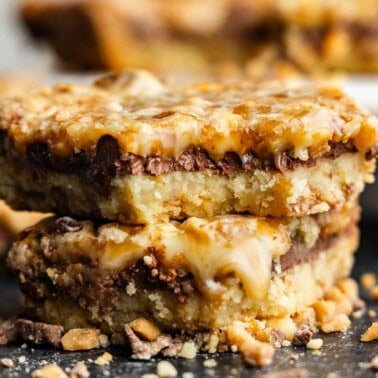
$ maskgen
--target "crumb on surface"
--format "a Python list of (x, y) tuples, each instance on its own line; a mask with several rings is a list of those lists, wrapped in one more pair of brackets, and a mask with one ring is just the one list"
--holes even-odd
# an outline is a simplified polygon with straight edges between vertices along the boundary
[(0, 366), (8, 368), (12, 368), (14, 367), (14, 363), (12, 359), (8, 358), (4, 357), (6, 358), (1, 358), (0, 361)]
[(32, 378), (67, 378), (67, 374), (55, 363), (47, 365), (43, 367), (34, 371), (32, 374)]
[(78, 361), (73, 367), (70, 372), (70, 378), (89, 378), (90, 376), (90, 374), (86, 365), (84, 362), (85, 361)]
[(373, 322), (370, 327), (366, 330), (364, 334), (362, 335), (360, 340), (363, 342), (369, 342), (374, 340), (378, 340), (378, 322)]
[(181, 350), (178, 354), (178, 356), (184, 358), (188, 359), (192, 359), (196, 357), (197, 353), (197, 347), (194, 341), (186, 341), (188, 342), (184, 342), (184, 343)]
[(96, 359), (94, 363), (99, 366), (102, 366), (109, 365), (113, 358), (113, 356), (108, 352), (106, 352), (104, 353)]
[(203, 362), (203, 366), (207, 368), (213, 368), (217, 366), (217, 363), (215, 359), (207, 359)]
[(361, 286), (365, 289), (369, 290), (370, 289), (374, 286), (375, 286), (377, 282), (376, 275), (373, 273), (371, 272), (367, 272), (363, 274), (360, 279)]
[(323, 345), (323, 340), (319, 338), (315, 339), (313, 339), (309, 341), (306, 345), (307, 350), (308, 349), (315, 350), (320, 350)]
[(174, 365), (168, 361), (164, 360), (157, 363), (157, 373), (159, 377), (176, 377), (177, 375), (177, 371)]
[(275, 351), (274, 347), (269, 343), (257, 341), (246, 329), (244, 324), (239, 321), (235, 321), (228, 327), (226, 331), (229, 342), (238, 346), (238, 348), (242, 356), (246, 363), (252, 366), (264, 366), (270, 364), (272, 361)]

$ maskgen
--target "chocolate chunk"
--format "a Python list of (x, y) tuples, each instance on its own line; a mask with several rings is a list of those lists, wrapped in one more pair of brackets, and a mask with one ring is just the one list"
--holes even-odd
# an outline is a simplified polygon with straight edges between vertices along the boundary
[(166, 335), (162, 335), (158, 337), (155, 341), (149, 342), (145, 341), (141, 341), (139, 338), (128, 324), (125, 324), (124, 328), (126, 336), (130, 344), (132, 352), (132, 357), (136, 359), (147, 360), (159, 354), (162, 350), (171, 346), (173, 342), (171, 337)]
[(283, 342), (285, 339), (285, 333), (282, 331), (278, 329), (272, 329), (270, 335), (270, 340), (269, 340), (272, 345), (276, 347), (281, 347)]
[(172, 171), (173, 163), (173, 162), (167, 159), (165, 159), (161, 157), (152, 157), (150, 158), (149, 158), (147, 163), (146, 166), (146, 172), (147, 172), (155, 176), (158, 176), (165, 173)]
[(105, 135), (99, 139), (96, 148), (96, 154), (94, 158), (91, 172), (93, 176), (111, 177), (115, 177), (116, 166), (118, 166), (114, 163), (120, 159), (120, 153), (118, 143), (116, 139), (109, 135)]
[(295, 331), (294, 336), (292, 342), (293, 345), (298, 346), (305, 346), (312, 339), (313, 333), (310, 328), (308, 324), (303, 324)]
[(67, 216), (59, 218), (55, 221), (57, 233), (61, 233), (78, 232), (82, 230), (83, 229), (83, 225), (78, 221), (74, 219)]
[(31, 342), (35, 344), (41, 345), (51, 345), (57, 348), (61, 347), (61, 340), (63, 332), (63, 327), (39, 322), (33, 322), (29, 320), (19, 319), (16, 323), (16, 327), (18, 331), (18, 337), (27, 342)]
[(229, 174), (236, 171), (241, 169), (242, 167), (242, 163), (240, 158), (238, 154), (234, 152), (227, 152), (222, 160), (219, 161), (217, 165), (220, 167), (223, 174)]

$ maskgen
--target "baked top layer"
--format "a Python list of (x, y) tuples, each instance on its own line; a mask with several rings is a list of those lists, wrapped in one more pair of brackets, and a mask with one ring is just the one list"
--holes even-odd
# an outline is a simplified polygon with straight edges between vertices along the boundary
[(351, 149), (375, 155), (378, 139), (378, 121), (339, 89), (331, 86), (311, 85), (284, 87), (272, 84), (256, 85), (247, 80), (229, 83), (221, 82), (200, 82), (181, 86), (174, 84), (166, 85), (157, 78), (144, 71), (130, 71), (100, 79), (94, 85), (88, 86), (61, 84), (41, 90), (33, 95), (3, 100), (0, 103), (0, 127), (12, 142), (16, 150), (23, 152), (32, 144), (39, 143), (47, 144), (52, 155), (64, 157), (80, 152), (90, 155), (95, 155), (98, 140), (106, 135), (116, 139), (122, 160), (129, 155), (170, 157), (176, 159), (189, 148), (197, 147), (206, 151), (213, 160), (219, 160), (228, 152), (235, 152), (241, 157), (249, 152), (260, 158), (276, 159), (284, 152), (294, 159), (305, 161), (325, 155), (336, 144), (341, 144)]

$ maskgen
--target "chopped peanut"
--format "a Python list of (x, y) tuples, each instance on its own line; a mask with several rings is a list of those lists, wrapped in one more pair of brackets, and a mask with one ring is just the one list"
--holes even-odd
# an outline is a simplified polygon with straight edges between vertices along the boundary
[(65, 373), (57, 364), (53, 363), (45, 366), (43, 368), (35, 370), (32, 374), (32, 378), (67, 378), (67, 376)]
[(377, 282), (375, 273), (368, 272), (363, 274), (360, 280), (361, 284), (363, 288), (368, 290), (375, 286)]
[(238, 346), (239, 351), (246, 362), (247, 363), (253, 366), (264, 366), (270, 364), (274, 355), (275, 351), (273, 346), (268, 343), (261, 342), (255, 339), (246, 329), (243, 323), (239, 321), (235, 321), (232, 325), (228, 327), (226, 331), (229, 342)]
[(313, 339), (309, 341), (306, 345), (306, 347), (307, 349), (318, 350), (323, 346), (323, 340), (319, 338), (317, 339)]
[(332, 317), (332, 318), (321, 324), (321, 330), (326, 333), (337, 332), (344, 332), (349, 328), (351, 324), (350, 320), (346, 314), (337, 314)]
[(140, 318), (136, 319), (130, 323), (130, 327), (140, 336), (149, 341), (154, 341), (160, 336), (161, 332), (159, 328), (149, 320), (143, 318)]
[(100, 366), (109, 365), (113, 358), (113, 357), (110, 353), (106, 352), (100, 356), (95, 360), (95, 364)]
[(61, 342), (64, 350), (72, 351), (83, 350), (88, 350), (98, 348), (100, 347), (99, 336), (99, 330), (95, 329), (88, 329), (80, 328), (78, 329), (72, 329), (67, 332), (62, 338)]
[(366, 330), (366, 332), (362, 335), (360, 340), (363, 342), (367, 342), (375, 340), (378, 340), (378, 322), (373, 322), (371, 326)]

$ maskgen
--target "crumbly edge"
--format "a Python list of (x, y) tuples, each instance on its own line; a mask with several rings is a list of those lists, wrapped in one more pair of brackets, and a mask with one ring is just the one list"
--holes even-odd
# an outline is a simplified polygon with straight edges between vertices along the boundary
[[(36, 289), (39, 294), (39, 300), (34, 299), (26, 294), (27, 303), (35, 314), (44, 321), (61, 325), (66, 329), (85, 327), (99, 327), (103, 333), (110, 335), (122, 331), (124, 323), (140, 317), (146, 317), (158, 325), (163, 330), (176, 331), (181, 330), (192, 333), (210, 329), (221, 329), (236, 320), (247, 322), (257, 319), (267, 319), (268, 323), (279, 318), (285, 318), (303, 310), (323, 295), (325, 290), (331, 287), (339, 278), (346, 277), (350, 272), (358, 239), (358, 232), (355, 226), (351, 232), (339, 238), (335, 244), (313, 261), (299, 265), (283, 273), (273, 275), (268, 294), (264, 300), (254, 301), (247, 297), (238, 279), (230, 277), (222, 281), (224, 288), (222, 295), (213, 298), (201, 295), (194, 290), (181, 304), (175, 294), (160, 289), (155, 286), (142, 288), (131, 279), (128, 284), (115, 289), (118, 294), (109, 307), (102, 307), (107, 300), (112, 300), (109, 295), (105, 296), (97, 294), (99, 300), (90, 303), (83, 297), (69, 296), (56, 291), (57, 287), (47, 281), (41, 285), (29, 279), (24, 275), (20, 276), (26, 290)], [(54, 279), (54, 271), (47, 268), (48, 274)], [(56, 284), (64, 277), (56, 277)]]
[(365, 182), (372, 182), (375, 160), (365, 160), (362, 153), (344, 154), (334, 160), (320, 159), (315, 166), (308, 168), (301, 167), (285, 173), (267, 172), (260, 170), (223, 175), (214, 174), (210, 172), (175, 172), (155, 177), (142, 175), (138, 176), (128, 175), (115, 178), (108, 183), (92, 182), (73, 174), (54, 173), (41, 170), (33, 171), (0, 158), (0, 174), (2, 178), (0, 185), (0, 193), (14, 208), (34, 210), (95, 219), (103, 218), (129, 223), (143, 224), (165, 222), (171, 219), (180, 219), (191, 216), (205, 217), (238, 212), (247, 212), (261, 216), (299, 216), (327, 211), (333, 207), (355, 199), (363, 189)]

